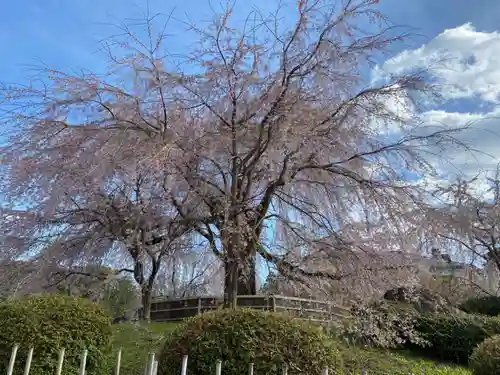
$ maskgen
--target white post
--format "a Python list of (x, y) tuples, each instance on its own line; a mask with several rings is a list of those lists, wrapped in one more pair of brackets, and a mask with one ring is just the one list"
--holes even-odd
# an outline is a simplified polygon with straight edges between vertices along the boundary
[(116, 366), (115, 371), (115, 375), (120, 375), (121, 359), (122, 349), (121, 347), (118, 351), (117, 356)]
[(56, 375), (61, 375), (62, 371), (63, 362), (64, 362), (65, 349), (63, 347), (59, 352), (57, 369), (56, 370)]
[(151, 375), (157, 375), (158, 369), (158, 362), (156, 359), (154, 362), (153, 369), (153, 374)]
[(249, 365), (248, 375), (254, 375), (254, 365), (255, 364), (251, 363)]
[(33, 354), (34, 349), (32, 346), (29, 350), (26, 361), (25, 365), (24, 374), (25, 375), (29, 375), (31, 365)]
[(322, 371), (322, 375), (328, 375), (329, 371), (328, 372), (328, 368), (324, 368)]
[(221, 359), (220, 361), (219, 359), (216, 363), (216, 375), (221, 375), (222, 363)]
[(189, 355), (184, 355), (182, 360), (181, 375), (186, 375), (187, 373), (188, 356)]
[(19, 344), (15, 344), (13, 348), (12, 349), (9, 363), (7, 373), (7, 375), (11, 375), (13, 374), (14, 366), (17, 354), (18, 348), (19, 348)]
[(197, 315), (200, 315), (202, 310), (202, 301), (201, 297), (198, 297), (197, 304)]
[(80, 364), (80, 368), (79, 375), (85, 375), (86, 365), (87, 357), (88, 353), (89, 352), (85, 349), (82, 354)]
[(147, 367), (148, 370), (147, 375), (153, 375), (154, 367), (155, 357), (155, 353), (150, 353), (148, 362)]
[(288, 373), (288, 366), (285, 364), (282, 369), (282, 375), (287, 375)]

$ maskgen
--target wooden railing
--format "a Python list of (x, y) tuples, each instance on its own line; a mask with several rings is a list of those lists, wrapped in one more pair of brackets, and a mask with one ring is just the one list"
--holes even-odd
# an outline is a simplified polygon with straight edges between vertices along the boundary
[[(326, 321), (343, 318), (349, 316), (349, 310), (343, 307), (334, 304), (330, 302), (277, 295), (241, 295), (237, 297), (237, 306), (260, 310), (282, 312), (290, 315), (295, 318), (317, 321)], [(177, 321), (193, 316), (221, 308), (223, 303), (223, 299), (216, 297), (200, 297), (202, 296), (173, 300), (169, 300), (159, 297), (153, 299), (151, 311), (151, 320), (156, 322)]]

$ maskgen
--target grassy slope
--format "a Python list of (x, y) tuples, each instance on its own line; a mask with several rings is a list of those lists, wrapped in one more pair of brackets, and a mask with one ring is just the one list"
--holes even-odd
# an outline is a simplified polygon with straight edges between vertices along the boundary
[[(470, 371), (461, 367), (439, 363), (415, 357), (404, 352), (385, 352), (378, 350), (355, 348), (351, 347), (347, 348), (340, 346), (342, 371), (338, 370), (334, 373), (341, 375), (360, 375), (362, 370), (367, 370), (369, 375), (471, 375)], [(141, 375), (149, 353), (158, 351), (162, 346), (165, 334), (175, 328), (175, 323), (153, 323), (152, 324), (139, 326), (128, 324), (116, 325), (113, 340), (113, 347), (115, 351), (122, 347), (122, 364), (121, 375)]]
[(362, 374), (361, 370), (367, 370), (369, 375), (471, 375), (469, 370), (459, 366), (440, 363), (417, 357), (407, 352), (393, 352), (370, 349), (365, 349), (353, 347), (343, 347), (341, 350), (342, 367), (347, 370), (343, 374), (355, 375)]
[(147, 325), (121, 324), (114, 326), (114, 333), (112, 342), (113, 350), (116, 354), (121, 347), (122, 350), (121, 375), (139, 375), (143, 374), (143, 370), (148, 358), (148, 354), (152, 352), (157, 352), (162, 346), (164, 339), (164, 334), (174, 328), (176, 324), (155, 323)]

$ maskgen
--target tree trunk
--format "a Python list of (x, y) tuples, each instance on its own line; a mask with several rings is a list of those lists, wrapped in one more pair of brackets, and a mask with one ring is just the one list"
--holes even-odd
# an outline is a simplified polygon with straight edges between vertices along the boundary
[(151, 320), (151, 311), (152, 297), (152, 293), (151, 289), (147, 286), (141, 288), (141, 296), (142, 308), (141, 313), (140, 320), (148, 322), (152, 321)]
[(246, 259), (236, 258), (229, 259), (224, 262), (224, 270), (225, 274), (224, 283), (224, 288), (225, 306), (233, 308), (237, 306), (236, 301), (237, 295), (256, 295), (256, 257), (255, 253), (246, 253)]
[(246, 260), (245, 265), (238, 270), (238, 295), (256, 295), (257, 292), (256, 287), (256, 256), (253, 252)]
[(157, 259), (156, 261), (153, 261), (151, 274), (149, 276), (147, 280), (141, 287), (142, 301), (143, 309), (142, 320), (147, 322), (151, 322), (151, 312), (152, 298), (154, 282), (156, 279), (157, 274), (159, 269), (160, 263)]
[(238, 283), (238, 263), (233, 259), (227, 259), (224, 263), (225, 280), (224, 281), (224, 306), (227, 308), (231, 308), (233, 309), (237, 307)]

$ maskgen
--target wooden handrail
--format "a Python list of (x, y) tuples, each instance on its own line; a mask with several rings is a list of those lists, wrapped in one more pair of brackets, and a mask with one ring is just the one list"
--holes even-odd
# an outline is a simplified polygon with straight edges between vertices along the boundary
[[(349, 317), (350, 313), (349, 309), (329, 301), (317, 300), (295, 297), (291, 297), (279, 295), (241, 295), (237, 297), (237, 301), (248, 300), (256, 300), (255, 304), (241, 305), (240, 306), (258, 310), (283, 311), (301, 311), (305, 313), (324, 314), (326, 319)], [(188, 316), (193, 316), (203, 312), (214, 310), (218, 308), (219, 303), (223, 302), (223, 298), (215, 296), (202, 296), (190, 297), (179, 299), (167, 299), (160, 296), (155, 296), (153, 300), (152, 313), (153, 320), (161, 321), (170, 320), (180, 320)], [(194, 300), (198, 300), (197, 306), (185, 306), (173, 307), (167, 306), (156, 309), (156, 305), (163, 303), (181, 304), (189, 302)], [(286, 301), (297, 302), (304, 304), (317, 304), (314, 308), (307, 306), (292, 306), (281, 303)], [(212, 301), (217, 302), (214, 304), (206, 304), (202, 301)], [(181, 311), (185, 312), (185, 314), (175, 314)]]

